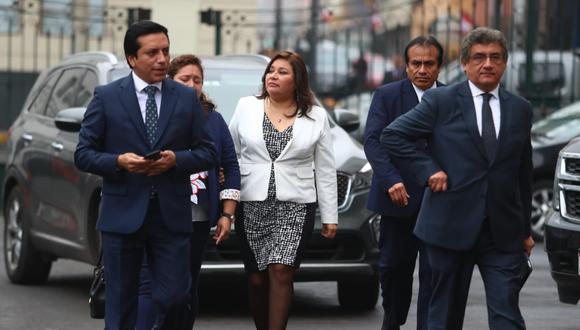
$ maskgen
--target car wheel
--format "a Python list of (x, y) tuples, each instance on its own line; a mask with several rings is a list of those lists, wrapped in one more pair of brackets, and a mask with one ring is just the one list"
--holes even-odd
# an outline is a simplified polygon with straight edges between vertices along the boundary
[(4, 210), (4, 255), (6, 272), (11, 282), (18, 284), (40, 284), (46, 282), (53, 262), (41, 255), (32, 245), (30, 241), (30, 235), (23, 221), (23, 201), (22, 194), (19, 188), (15, 187), (10, 192)]
[(370, 277), (357, 279), (359, 280), (339, 281), (337, 284), (338, 297), (339, 303), (342, 308), (353, 310), (370, 310), (374, 308), (377, 302), (379, 295), (379, 283), (377, 275)]
[(553, 194), (553, 182), (549, 180), (542, 180), (534, 183), (532, 191), (532, 203), (531, 226), (531, 231), (532, 235), (535, 240), (542, 241), (544, 237), (544, 227), (547, 214), (552, 206)]

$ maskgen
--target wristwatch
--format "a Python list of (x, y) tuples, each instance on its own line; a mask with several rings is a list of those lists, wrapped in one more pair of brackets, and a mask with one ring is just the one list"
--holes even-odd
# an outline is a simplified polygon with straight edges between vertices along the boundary
[(222, 217), (226, 217), (227, 218), (233, 223), (235, 222), (235, 215), (224, 212), (222, 212), (220, 216)]

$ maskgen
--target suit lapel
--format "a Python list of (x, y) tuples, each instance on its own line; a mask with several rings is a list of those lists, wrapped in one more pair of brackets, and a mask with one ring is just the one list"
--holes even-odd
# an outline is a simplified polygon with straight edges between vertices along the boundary
[(175, 108), (175, 103), (177, 99), (175, 96), (175, 87), (173, 84), (169, 83), (167, 79), (164, 79), (162, 86), (162, 93), (160, 113), (158, 121), (158, 128), (156, 138), (154, 145), (158, 143), (167, 127), (172, 114)]
[(502, 146), (505, 146), (505, 141), (508, 136), (508, 127), (510, 127), (510, 122), (512, 118), (513, 111), (511, 109), (511, 103), (509, 99), (511, 97), (506, 93), (504, 92), (502, 88), (499, 89), (500, 107), (500, 129), (498, 137), (498, 142), (496, 156), (502, 150)]
[(459, 86), (458, 97), (458, 101), (466, 127), (475, 145), (477, 150), (487, 159), (487, 157), (481, 136), (478, 129), (474, 103), (472, 94), (467, 81), (466, 81)]
[(412, 84), (409, 79), (405, 79), (405, 81), (403, 81), (401, 90), (402, 90), (403, 109), (401, 109), (401, 114), (403, 114), (415, 107), (418, 103), (418, 99)]
[(293, 143), (297, 136), (302, 136), (298, 134), (304, 134), (304, 133), (300, 131), (302, 130), (303, 122), (305, 118), (297, 116), (293, 124), (292, 131), (292, 136), (290, 140), (289, 140), (277, 159), (284, 159), (283, 157), (285, 156)]
[(146, 134), (146, 130), (145, 126), (136, 94), (135, 86), (133, 81), (132, 74), (129, 74), (129, 76), (125, 78), (120, 85), (119, 94), (120, 99), (124, 109), (128, 114), (131, 120), (137, 129), (138, 134), (140, 135), (144, 142), (148, 144)]

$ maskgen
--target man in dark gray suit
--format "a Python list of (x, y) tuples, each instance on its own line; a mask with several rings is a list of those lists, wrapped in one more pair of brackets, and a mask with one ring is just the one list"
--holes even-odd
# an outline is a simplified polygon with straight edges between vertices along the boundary
[[(381, 136), (381, 141), (396, 162), (410, 166), (420, 181), (427, 185), (414, 233), (425, 243), (432, 272), (432, 297), (429, 304), (428, 329), (462, 329), (468, 292), (474, 266), (478, 266), (485, 285), (490, 329), (525, 329), (525, 324), (519, 309), (518, 302), (524, 252), (529, 255), (534, 244), (530, 234), (532, 164), (530, 134), (533, 113), (529, 102), (504, 90), (499, 84), (506, 67), (508, 57), (505, 36), (499, 31), (487, 28), (476, 28), (462, 42), (461, 63), (469, 81), (450, 86), (430, 90), (425, 93), (420, 104), (385, 128)], [(429, 154), (417, 148), (415, 141), (422, 138), (428, 139)]]

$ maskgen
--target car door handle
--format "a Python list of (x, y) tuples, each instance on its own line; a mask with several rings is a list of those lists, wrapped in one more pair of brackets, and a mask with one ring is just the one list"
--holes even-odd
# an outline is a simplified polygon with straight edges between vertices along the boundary
[(33, 138), (33, 135), (27, 133), (23, 133), (21, 136), (21, 138), (27, 142), (32, 142)]
[(52, 142), (51, 145), (52, 148), (57, 151), (62, 151), (64, 147), (63, 148), (63, 144), (56, 142)]

